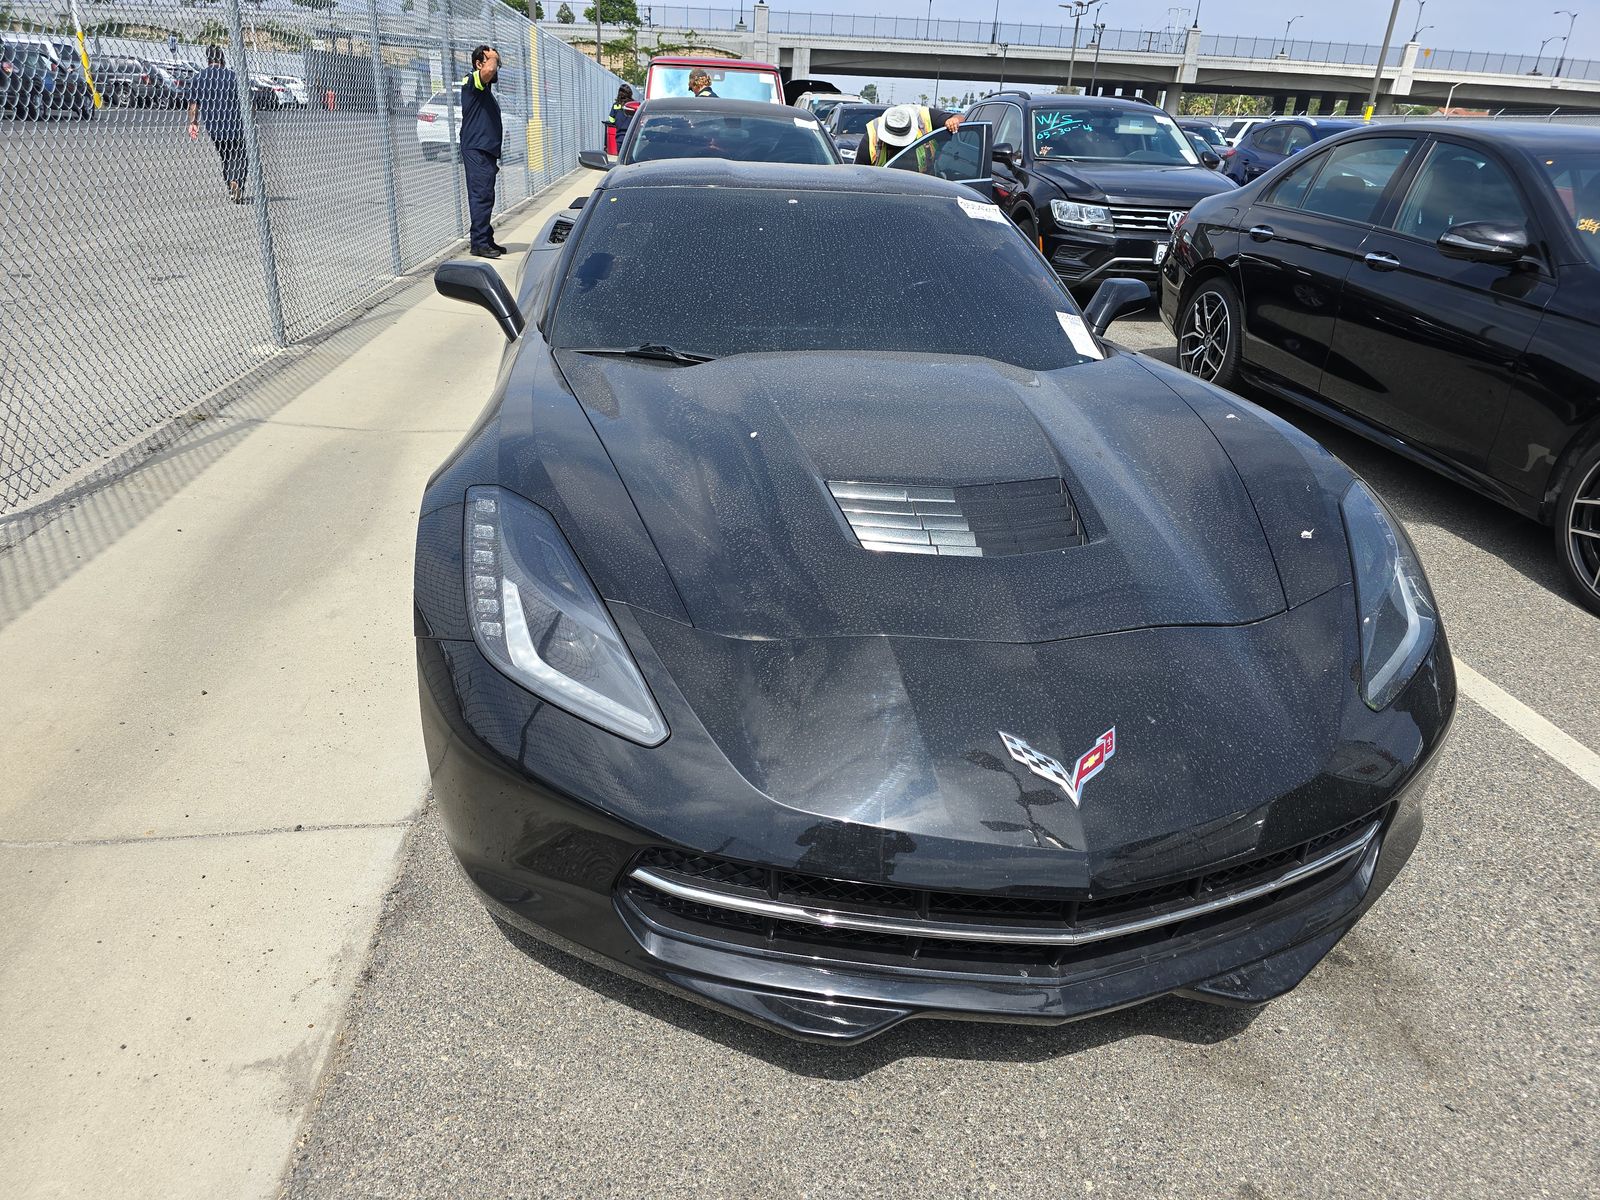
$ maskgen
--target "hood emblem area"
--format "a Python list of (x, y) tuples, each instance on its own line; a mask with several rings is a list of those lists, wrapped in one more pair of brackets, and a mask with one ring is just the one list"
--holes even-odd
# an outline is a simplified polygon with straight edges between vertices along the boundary
[(1075, 807), (1081, 807), (1082, 790), (1089, 780), (1097, 776), (1116, 752), (1116, 736), (1114, 727), (1104, 732), (1089, 749), (1079, 756), (1073, 768), (1069, 769), (1058, 760), (1035, 749), (1021, 738), (1003, 731), (998, 731), (1011, 757), (1031, 772), (1058, 785), (1068, 796)]
[(828, 481), (828, 488), (861, 546), (872, 551), (976, 557), (993, 557), (1051, 551), (1085, 544), (1088, 539), (1065, 482), (1057, 477), (1003, 483), (946, 488), (849, 481)]

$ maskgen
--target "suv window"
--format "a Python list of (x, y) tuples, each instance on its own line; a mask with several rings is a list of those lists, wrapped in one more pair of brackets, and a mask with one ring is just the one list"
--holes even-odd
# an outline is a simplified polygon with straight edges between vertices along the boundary
[(1586, 148), (1541, 156), (1545, 174), (1563, 208), (1569, 216), (1580, 243), (1591, 260), (1600, 266), (1600, 153)]
[(1287, 128), (1282, 126), (1269, 126), (1255, 128), (1249, 135), (1251, 147), (1264, 152), (1278, 154), (1286, 153), (1285, 146), (1288, 133)]
[(966, 120), (954, 134), (942, 127), (899, 154), (888, 163), (890, 168), (915, 171), (921, 174), (958, 182), (979, 179), (988, 175), (988, 169), (983, 160), (984, 124)]
[(998, 111), (993, 145), (1007, 144), (1020, 153), (1023, 149), (1022, 122), (1020, 110), (1013, 105), (1003, 104), (996, 107)]
[(1283, 153), (1291, 155), (1312, 144), (1315, 140), (1311, 130), (1303, 126), (1292, 126), (1287, 129), (1285, 148)]
[(1502, 167), (1478, 151), (1459, 144), (1437, 143), (1432, 147), (1392, 225), (1397, 232), (1433, 242), (1454, 225), (1475, 221), (1497, 221), (1526, 227), (1529, 217), (1514, 184)]
[(1306, 211), (1363, 223), (1371, 221), (1391, 179), (1414, 144), (1410, 137), (1380, 137), (1360, 139), (1336, 147), (1322, 159), (1323, 166), (1300, 207)]

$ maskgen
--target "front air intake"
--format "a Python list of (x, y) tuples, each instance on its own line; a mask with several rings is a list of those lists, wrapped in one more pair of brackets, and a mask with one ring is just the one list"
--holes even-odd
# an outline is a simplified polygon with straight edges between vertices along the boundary
[(860, 482), (828, 482), (828, 487), (861, 547), (873, 551), (977, 557), (993, 557), (1051, 551), (1085, 544), (1088, 539), (1065, 483), (1057, 477), (952, 488)]

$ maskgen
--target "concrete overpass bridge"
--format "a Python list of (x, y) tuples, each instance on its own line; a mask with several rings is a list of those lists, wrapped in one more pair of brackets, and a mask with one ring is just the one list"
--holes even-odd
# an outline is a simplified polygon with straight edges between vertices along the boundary
[[(641, 50), (692, 41), (701, 48), (778, 64), (788, 77), (831, 76), (1003, 81), (1008, 84), (1053, 86), (1066, 83), (1070, 65), (1075, 85), (1095, 92), (1145, 95), (1175, 111), (1184, 93), (1271, 95), (1275, 112), (1329, 111), (1341, 99), (1358, 112), (1376, 72), (1381, 48), (1377, 45), (1209, 35), (1197, 28), (1158, 31), (1081, 29), (1075, 49), (1073, 27), (775, 11), (762, 2), (747, 9), (685, 8), (639, 2)], [(1381, 78), (1377, 111), (1390, 112), (1395, 104), (1445, 105), (1534, 113), (1600, 113), (1600, 61), (1476, 51), (1442, 50), (1412, 42), (1388, 49)], [(593, 43), (594, 27), (543, 22), (541, 28), (567, 40)], [(624, 28), (606, 27), (605, 40), (627, 36)]]

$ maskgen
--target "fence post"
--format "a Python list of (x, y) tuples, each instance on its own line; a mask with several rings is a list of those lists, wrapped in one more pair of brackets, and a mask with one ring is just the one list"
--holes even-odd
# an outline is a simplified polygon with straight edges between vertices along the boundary
[(444, 16), (444, 40), (442, 55), (444, 65), (448, 148), (446, 158), (452, 165), (452, 180), (457, 232), (458, 238), (466, 236), (467, 231), (464, 217), (462, 187), (463, 162), (457, 134), (457, 107), (460, 103), (461, 85), (454, 81), (455, 59), (450, 0), (446, 0), (441, 6)]
[(536, 21), (530, 16), (526, 49), (525, 86), (527, 113), (527, 123), (524, 134), (524, 163), (525, 195), (531, 198), (534, 194), (532, 171), (533, 145), (533, 135), (537, 131), (540, 140), (541, 160), (543, 156), (543, 118), (542, 101), (536, 90), (539, 80), (537, 57), (539, 52), (539, 33)]
[(400, 223), (399, 205), (390, 117), (382, 64), (380, 30), (375, 0), (367, 0), (375, 103), (384, 150), (383, 166), (388, 212), (392, 267), (396, 276), (404, 273)]
[(254, 112), (247, 57), (244, 44), (242, 21), (238, 0), (227, 0), (230, 46), (235, 66), (236, 94), (246, 146), (247, 166), (254, 196), (259, 248), (263, 269), (269, 313), (275, 345), (288, 345), (271, 228), (267, 210), (267, 196)]

